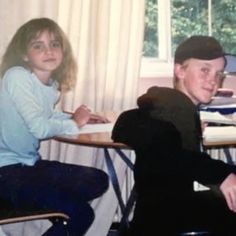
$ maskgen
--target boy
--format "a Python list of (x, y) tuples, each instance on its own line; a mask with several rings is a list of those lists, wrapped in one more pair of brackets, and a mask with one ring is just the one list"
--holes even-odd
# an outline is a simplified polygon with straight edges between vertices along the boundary
[[(236, 235), (234, 228), (236, 221), (236, 181), (235, 168), (221, 161), (211, 159), (207, 154), (200, 151), (201, 126), (197, 107), (202, 103), (208, 103), (221, 84), (224, 77), (223, 71), (226, 63), (222, 47), (215, 38), (206, 36), (193, 36), (180, 44), (175, 53), (174, 70), (174, 89), (153, 87), (145, 94), (138, 99), (139, 110), (124, 112), (118, 119), (113, 131), (113, 140), (129, 144), (136, 151), (136, 160), (134, 172), (137, 200), (133, 219), (130, 230), (128, 235), (142, 236), (149, 235), (153, 232), (157, 234), (170, 236), (189, 231), (196, 231), (211, 232), (211, 235)], [(193, 187), (194, 180), (211, 187), (211, 190), (202, 192), (194, 192)], [(130, 123), (128, 117), (131, 113), (135, 121)]]

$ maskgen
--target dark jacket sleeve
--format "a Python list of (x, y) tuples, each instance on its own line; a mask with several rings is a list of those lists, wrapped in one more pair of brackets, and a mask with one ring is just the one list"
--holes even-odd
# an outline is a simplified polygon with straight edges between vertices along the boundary
[(125, 143), (134, 149), (136, 153), (136, 161), (143, 172), (155, 178), (159, 179), (168, 178), (177, 181), (183, 181), (187, 180), (192, 181), (197, 181), (205, 185), (213, 185), (220, 184), (230, 173), (234, 171), (234, 167), (227, 164), (222, 161), (212, 159), (208, 154), (196, 151), (187, 150), (183, 148), (180, 134), (173, 124), (165, 121), (151, 118), (148, 111), (141, 109), (134, 109), (122, 113), (117, 120), (112, 132), (112, 139), (117, 142)]

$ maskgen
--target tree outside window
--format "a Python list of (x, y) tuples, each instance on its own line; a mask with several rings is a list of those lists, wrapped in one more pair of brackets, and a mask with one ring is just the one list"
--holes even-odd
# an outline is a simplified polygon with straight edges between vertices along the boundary
[[(236, 19), (235, 15), (236, 11), (236, 1), (234, 0), (192, 0), (170, 0), (171, 21), (171, 25), (170, 29), (166, 28), (166, 30), (170, 30), (169, 34), (171, 34), (171, 48), (172, 56), (178, 44), (191, 35), (211, 35), (217, 38), (222, 44), (226, 52), (236, 54)], [(168, 47), (168, 44), (160, 45), (158, 39), (160, 34), (165, 33), (158, 28), (158, 13), (161, 9), (158, 8), (158, 2), (168, 0), (146, 0), (145, 30), (144, 40), (143, 55), (145, 57), (159, 58), (159, 47)]]

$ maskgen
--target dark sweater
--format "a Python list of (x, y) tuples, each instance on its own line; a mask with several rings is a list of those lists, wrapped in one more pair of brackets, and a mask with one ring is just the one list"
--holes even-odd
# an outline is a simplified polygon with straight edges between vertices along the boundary
[(233, 171), (233, 167), (221, 161), (212, 159), (209, 155), (200, 151), (200, 122), (196, 107), (185, 95), (173, 89), (154, 87), (138, 99), (138, 104), (140, 108), (123, 112), (118, 119), (114, 127), (112, 134), (113, 141), (122, 142), (132, 147), (136, 153), (135, 171), (134, 171), (137, 187), (147, 191), (153, 191), (153, 185), (158, 186), (158, 192), (162, 191), (169, 195), (170, 188), (172, 194), (187, 193), (193, 191), (193, 181), (197, 181), (205, 185), (218, 185)]

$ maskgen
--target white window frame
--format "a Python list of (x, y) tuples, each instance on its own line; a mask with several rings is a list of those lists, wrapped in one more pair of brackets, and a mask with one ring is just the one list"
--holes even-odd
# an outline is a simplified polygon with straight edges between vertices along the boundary
[(143, 57), (142, 60), (141, 73), (141, 77), (150, 77), (171, 77), (173, 73), (173, 60), (171, 57), (171, 19), (170, 4), (170, 0), (158, 0), (158, 24), (159, 54), (159, 58), (151, 58)]

